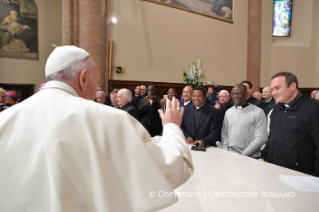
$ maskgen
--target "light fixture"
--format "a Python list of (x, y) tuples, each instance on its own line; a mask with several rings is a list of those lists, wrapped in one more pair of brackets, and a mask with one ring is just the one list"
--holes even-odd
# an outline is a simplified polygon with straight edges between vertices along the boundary
[(116, 25), (118, 20), (117, 19), (116, 17), (112, 17), (109, 24), (112, 25)]

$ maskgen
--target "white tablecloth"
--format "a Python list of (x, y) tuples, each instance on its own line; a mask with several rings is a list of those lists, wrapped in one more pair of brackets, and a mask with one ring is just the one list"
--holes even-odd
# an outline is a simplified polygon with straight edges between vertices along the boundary
[(175, 194), (160, 193), (156, 194), (164, 198), (168, 195), (179, 195), (179, 201), (170, 207), (160, 210), (163, 212), (194, 211), (198, 212), (203, 211), (246, 211), (301, 211), (306, 212), (315, 211), (319, 211), (319, 193), (311, 192), (300, 192), (279, 180), (279, 175), (310, 176), (305, 174), (247, 157), (216, 148), (210, 147), (206, 152), (192, 151), (195, 174), (183, 185), (175, 190)]

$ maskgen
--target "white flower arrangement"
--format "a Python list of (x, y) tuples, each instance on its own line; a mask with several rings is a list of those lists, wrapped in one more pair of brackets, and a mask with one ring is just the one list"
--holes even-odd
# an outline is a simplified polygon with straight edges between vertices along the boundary
[(203, 85), (203, 81), (199, 79), (204, 76), (201, 75), (201, 70), (200, 59), (198, 59), (196, 65), (193, 61), (193, 65), (192, 66), (188, 65), (189, 69), (189, 70), (187, 73), (183, 68), (183, 76), (185, 77), (184, 84), (186, 84), (192, 86)]

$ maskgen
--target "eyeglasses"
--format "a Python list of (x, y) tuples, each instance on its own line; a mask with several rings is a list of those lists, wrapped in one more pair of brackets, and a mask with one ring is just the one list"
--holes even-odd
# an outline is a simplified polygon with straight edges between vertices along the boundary
[(193, 92), (188, 91), (184, 91), (181, 93), (186, 94), (191, 94)]
[(241, 93), (231, 93), (232, 98), (233, 97), (237, 96), (238, 97), (242, 97), (244, 93), (243, 92)]
[(115, 99), (119, 97), (113, 97), (109, 99)]

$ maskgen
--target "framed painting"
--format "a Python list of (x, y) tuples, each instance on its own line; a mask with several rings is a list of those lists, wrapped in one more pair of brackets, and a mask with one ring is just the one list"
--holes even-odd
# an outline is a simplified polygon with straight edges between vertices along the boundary
[(0, 0), (0, 57), (18, 58), (33, 59), (38, 59), (38, 29), (37, 8), (36, 3), (32, 0)]
[(233, 11), (233, 0), (143, 0), (146, 1), (151, 2), (163, 5), (172, 7), (190, 12), (198, 14), (228, 22), (232, 23), (234, 22), (233, 17), (234, 12)]

